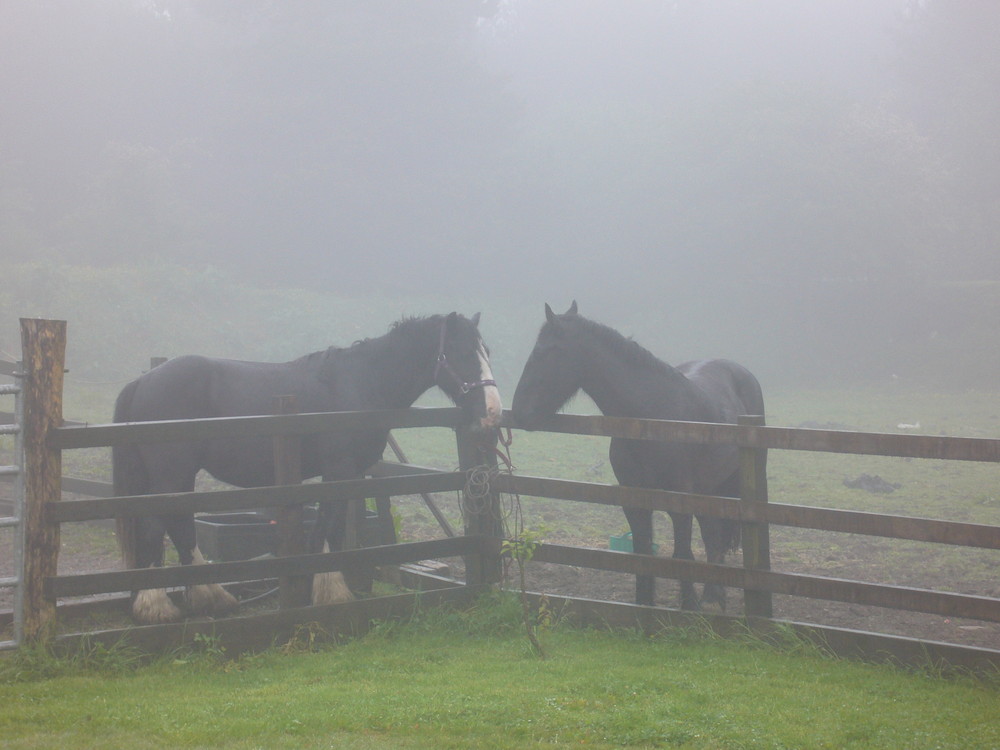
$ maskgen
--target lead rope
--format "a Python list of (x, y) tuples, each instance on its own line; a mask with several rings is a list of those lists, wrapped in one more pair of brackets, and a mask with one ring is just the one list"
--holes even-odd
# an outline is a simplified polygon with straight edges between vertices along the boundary
[[(493, 448), (500, 462), (495, 465), (483, 464), (468, 470), (461, 504), (463, 512), (483, 514), (487, 510), (494, 480), (502, 472), (512, 476), (516, 468), (511, 457), (510, 450), (513, 440), (510, 428), (497, 428), (499, 447)], [(525, 530), (523, 513), (519, 493), (497, 491), (498, 503), (495, 510), (491, 511), (493, 517), (500, 521), (505, 540), (520, 540)], [(503, 577), (506, 586), (510, 579), (511, 565), (516, 560), (510, 555), (503, 555)]]

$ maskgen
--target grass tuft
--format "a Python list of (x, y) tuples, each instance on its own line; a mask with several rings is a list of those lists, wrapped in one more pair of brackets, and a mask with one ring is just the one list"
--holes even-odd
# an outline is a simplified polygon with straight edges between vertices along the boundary
[(88, 675), (118, 676), (134, 672), (149, 661), (149, 657), (144, 655), (138, 650), (121, 642), (108, 646), (98, 642), (83, 640), (76, 650), (70, 653), (58, 654), (47, 646), (24, 646), (0, 658), (0, 684), (26, 682), (71, 676)]

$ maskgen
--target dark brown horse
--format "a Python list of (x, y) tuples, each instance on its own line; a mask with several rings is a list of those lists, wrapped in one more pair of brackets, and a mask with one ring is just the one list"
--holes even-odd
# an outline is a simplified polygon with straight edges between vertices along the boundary
[[(479, 314), (470, 319), (455, 313), (398, 321), (385, 336), (358, 342), (347, 348), (332, 347), (283, 363), (246, 362), (187, 355), (167, 361), (126, 386), (117, 399), (114, 421), (127, 422), (270, 414), (275, 395), (294, 395), (301, 413), (406, 408), (435, 384), (466, 412), (475, 429), (489, 430), (497, 425), (502, 411), (497, 387), (490, 370), (488, 351), (478, 331)], [(199, 471), (204, 470), (224, 482), (244, 488), (274, 484), (273, 447), (268, 436), (115, 447), (112, 455), (115, 495), (133, 495), (192, 491)], [(332, 481), (359, 477), (382, 456), (389, 431), (375, 429), (302, 436), (302, 475)], [(127, 567), (142, 568), (163, 565), (163, 535), (168, 533), (182, 564), (201, 563), (192, 514), (119, 520), (119, 539)], [(171, 621), (182, 615), (163, 590), (138, 591), (133, 602), (134, 618), (143, 623)], [(192, 611), (215, 612), (233, 607), (236, 601), (218, 585), (191, 587), (187, 599)], [(344, 503), (321, 509), (330, 548), (338, 549), (343, 537)], [(343, 586), (333, 598), (350, 596)], [(324, 534), (319, 534), (314, 545), (322, 546)]]
[[(732, 361), (717, 359), (695, 361), (672, 367), (617, 331), (578, 315), (575, 300), (567, 312), (558, 316), (545, 304), (546, 318), (516, 388), (512, 408), (515, 425), (532, 430), (543, 417), (556, 413), (579, 389), (589, 395), (604, 415), (704, 422), (736, 422), (738, 415), (764, 415), (764, 403), (759, 383), (749, 371)], [(610, 460), (616, 477), (621, 485), (725, 496), (739, 496), (739, 455), (735, 446), (670, 443), (615, 438), (610, 442)], [(739, 544), (739, 525), (733, 521), (699, 516), (698, 521), (709, 562), (722, 563), (727, 552)], [(624, 508), (632, 533), (635, 553), (652, 554), (652, 510)], [(674, 558), (693, 559), (691, 515), (670, 513), (674, 531)], [(654, 604), (654, 579), (650, 576), (636, 576), (636, 602), (642, 604)], [(700, 606), (692, 583), (681, 582), (682, 607), (694, 610)], [(704, 598), (724, 606), (725, 592), (721, 587), (705, 585)]]

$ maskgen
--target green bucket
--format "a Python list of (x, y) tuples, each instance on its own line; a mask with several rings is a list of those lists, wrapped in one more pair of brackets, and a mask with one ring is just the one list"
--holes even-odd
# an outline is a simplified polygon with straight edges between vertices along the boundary
[[(632, 532), (628, 532), (619, 536), (609, 536), (609, 549), (614, 551), (633, 552)], [(652, 544), (653, 554), (658, 552), (659, 546), (656, 542)]]

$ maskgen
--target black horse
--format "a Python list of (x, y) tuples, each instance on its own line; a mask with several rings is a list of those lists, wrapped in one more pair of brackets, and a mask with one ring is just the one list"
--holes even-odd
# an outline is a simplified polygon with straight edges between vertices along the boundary
[[(732, 361), (717, 359), (689, 362), (673, 368), (613, 329), (579, 316), (575, 300), (565, 314), (557, 315), (545, 304), (546, 318), (516, 388), (512, 408), (515, 425), (532, 430), (541, 418), (555, 413), (580, 389), (589, 395), (604, 415), (733, 424), (740, 414), (763, 415), (764, 403), (759, 383), (749, 371)], [(610, 442), (610, 462), (621, 485), (725, 496), (739, 496), (739, 455), (735, 446), (668, 443), (615, 438)], [(739, 544), (739, 524), (733, 521), (701, 516), (697, 517), (709, 562), (722, 563), (727, 552)], [(632, 533), (636, 553), (652, 554), (652, 510), (624, 508)], [(692, 559), (692, 520), (689, 514), (670, 513), (674, 531), (674, 558)], [(636, 576), (636, 603), (654, 604), (654, 579), (650, 576)], [(699, 603), (692, 583), (681, 582), (682, 608), (698, 609)], [(721, 587), (705, 585), (704, 598), (725, 607), (725, 592)]]
[[(275, 395), (295, 395), (301, 413), (406, 408), (435, 384), (468, 414), (474, 429), (486, 431), (498, 425), (502, 410), (498, 391), (490, 369), (488, 351), (478, 331), (479, 313), (470, 319), (455, 313), (400, 320), (382, 337), (360, 341), (347, 348), (331, 347), (285, 363), (246, 362), (189, 355), (170, 360), (125, 386), (116, 402), (114, 422), (128, 422), (271, 414)], [(203, 469), (223, 482), (246, 488), (274, 484), (272, 439), (261, 437), (115, 447), (113, 451), (114, 488), (116, 496), (193, 491), (197, 473)], [(380, 459), (388, 438), (388, 431), (377, 429), (302, 436), (302, 478), (320, 476), (327, 481), (355, 478)], [(127, 568), (143, 568), (163, 565), (163, 535), (169, 534), (182, 564), (204, 562), (196, 546), (194, 518), (188, 515), (119, 519), (119, 541)], [(132, 613), (140, 623), (165, 622), (181, 618), (181, 612), (160, 589), (136, 592)], [(236, 600), (219, 585), (190, 587), (187, 603), (194, 612), (219, 612), (235, 607)], [(339, 549), (347, 507), (339, 502), (328, 510), (331, 548)], [(340, 578), (340, 590), (319, 597), (328, 601), (351, 596), (339, 576), (325, 576), (328, 583)]]

